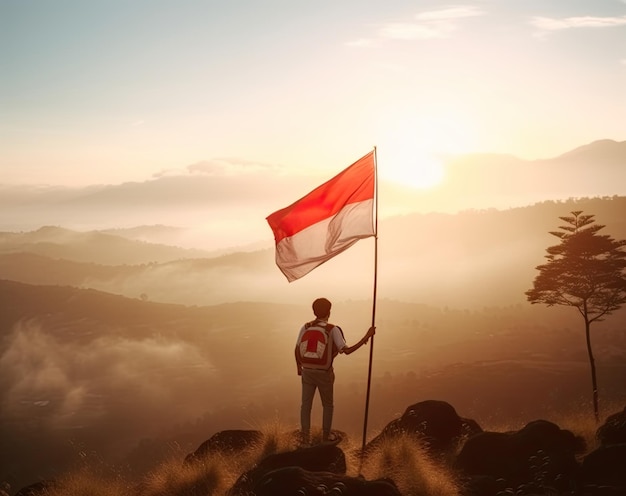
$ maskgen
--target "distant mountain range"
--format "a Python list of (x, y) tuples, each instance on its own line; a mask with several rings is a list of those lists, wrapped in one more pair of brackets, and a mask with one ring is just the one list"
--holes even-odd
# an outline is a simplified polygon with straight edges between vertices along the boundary
[(552, 160), (571, 164), (575, 163), (604, 165), (625, 166), (624, 159), (626, 155), (626, 141), (619, 142), (605, 139), (606, 140), (598, 140), (586, 145), (577, 148), (560, 156)]
[(116, 230), (80, 232), (56, 226), (43, 226), (36, 230), (25, 232), (0, 232), (0, 253), (15, 253), (24, 252), (41, 255), (51, 258), (77, 262), (110, 265), (132, 265), (170, 261), (185, 258), (202, 258), (216, 255), (207, 251), (195, 249), (186, 249), (170, 245), (146, 242), (142, 238), (154, 235), (155, 230), (159, 230), (157, 234), (178, 232), (173, 228), (155, 228), (145, 227), (126, 230), (120, 229)]
[(439, 206), (434, 211), (451, 211), (468, 209), (505, 208), (528, 205), (539, 201), (626, 194), (626, 141), (600, 140), (578, 148), (554, 158), (535, 160), (524, 160), (508, 155), (482, 154), (463, 155), (452, 159), (447, 163), (447, 173), (442, 187), (426, 191), (418, 209), (425, 209), (430, 204)]
[[(138, 226), (162, 226), (151, 233), (144, 229), (142, 234), (135, 233), (135, 239), (210, 250), (246, 245), (271, 240), (271, 234), (264, 219), (271, 212), (288, 204), (318, 185), (320, 177), (264, 175), (256, 173), (236, 176), (193, 175), (169, 177), (116, 185), (95, 185), (83, 188), (16, 186), (0, 185), (0, 231), (31, 231), (45, 225), (61, 226), (80, 231), (134, 229)], [(598, 140), (553, 158), (537, 160), (522, 160), (509, 155), (475, 154), (450, 157), (444, 164), (446, 172), (443, 182), (437, 187), (427, 190), (418, 190), (402, 185), (381, 181), (379, 188), (379, 209), (381, 217), (415, 212), (424, 213), (432, 212), (453, 213), (466, 210), (501, 209), (524, 206), (543, 201), (626, 194), (626, 141)], [(379, 170), (386, 166), (379, 162)], [(172, 226), (168, 233), (165, 226)]]
[[(357, 298), (371, 279), (372, 245), (366, 239), (296, 283), (288, 284), (274, 263), (274, 247), (224, 253), (187, 249), (129, 238), (143, 237), (153, 231), (149, 228), (100, 232), (80, 232), (49, 226), (25, 233), (0, 232), (0, 278), (32, 284), (54, 284), (96, 289), (135, 298), (142, 297), (153, 301), (192, 305), (209, 305), (237, 301), (295, 302), (309, 299), (312, 291), (319, 292), (319, 287), (332, 283), (326, 292), (339, 299)], [(401, 215), (381, 220), (379, 227), (379, 297), (405, 301), (464, 308), (522, 303), (536, 273), (535, 267), (543, 262), (546, 248), (559, 242), (548, 232), (556, 230), (561, 223), (559, 217), (577, 209), (595, 215), (598, 224), (605, 225), (603, 232), (617, 239), (626, 239), (626, 196), (539, 203), (532, 206), (503, 210), (468, 211), (455, 214), (438, 213)], [(155, 226), (157, 233), (169, 233), (171, 229)]]

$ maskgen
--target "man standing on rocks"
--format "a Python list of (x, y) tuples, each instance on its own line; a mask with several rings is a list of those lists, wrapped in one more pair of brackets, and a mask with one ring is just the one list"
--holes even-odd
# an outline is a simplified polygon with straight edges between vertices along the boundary
[(328, 323), (332, 304), (327, 298), (318, 298), (313, 302), (312, 307), (315, 319), (304, 324), (299, 331), (295, 349), (295, 355), (298, 374), (302, 379), (301, 426), (302, 442), (307, 445), (310, 440), (311, 412), (316, 389), (318, 389), (323, 408), (322, 431), (322, 442), (336, 441), (331, 432), (334, 405), (334, 385), (335, 377), (333, 367), (333, 359), (340, 353), (348, 355), (357, 350), (368, 342), (369, 338), (375, 334), (375, 327), (370, 327), (362, 339), (352, 346), (347, 346), (341, 327)]

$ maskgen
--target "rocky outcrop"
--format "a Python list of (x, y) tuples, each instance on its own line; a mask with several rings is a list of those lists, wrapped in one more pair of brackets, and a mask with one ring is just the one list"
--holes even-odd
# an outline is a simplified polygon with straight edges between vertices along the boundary
[(466, 486), (470, 488), (477, 486), (477, 477), (485, 487), (489, 485), (489, 478), (493, 483), (494, 490), (503, 485), (500, 491), (506, 488), (516, 491), (531, 488), (535, 490), (548, 487), (558, 491), (565, 491), (580, 485), (580, 467), (575, 456), (585, 451), (585, 444), (583, 439), (551, 422), (544, 420), (535, 420), (516, 432), (482, 432), (471, 437), (465, 442), (456, 459), (455, 467), (465, 478)]
[(365, 448), (365, 454), (371, 453), (381, 442), (398, 436), (407, 434), (415, 437), (427, 450), (430, 454), (436, 456), (454, 450), (462, 439), (483, 431), (476, 421), (460, 417), (454, 408), (448, 402), (437, 400), (427, 400), (408, 406), (401, 417), (392, 421), (384, 427), (380, 434), (367, 444)]

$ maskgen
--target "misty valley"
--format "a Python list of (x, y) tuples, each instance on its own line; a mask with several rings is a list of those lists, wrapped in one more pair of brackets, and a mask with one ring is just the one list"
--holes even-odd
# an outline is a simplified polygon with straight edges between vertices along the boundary
[[(343, 328), (348, 344), (357, 341), (369, 325), (372, 308), (368, 285), (370, 256), (368, 247), (359, 247), (312, 273), (306, 285), (288, 285), (274, 265), (272, 247), (215, 253), (149, 241), (149, 226), (140, 240), (124, 230), (81, 232), (51, 225), (29, 231), (0, 233), (0, 479), (15, 489), (37, 480), (50, 479), (84, 464), (96, 462), (130, 478), (140, 478), (176, 452), (190, 453), (215, 432), (227, 429), (270, 429), (273, 424), (295, 431), (299, 424), (300, 386), (292, 353), (298, 328), (310, 317), (310, 301), (323, 294), (334, 301), (332, 320)], [(541, 203), (507, 210), (468, 211), (455, 214), (414, 214), (391, 217), (380, 222), (380, 271), (368, 436), (372, 438), (411, 404), (432, 399), (450, 402), (462, 416), (474, 419), (484, 428), (514, 430), (535, 419), (549, 419), (564, 427), (583, 418), (592, 421), (591, 388), (583, 322), (574, 308), (532, 306), (524, 297), (543, 258), (559, 216), (578, 209), (592, 214), (615, 239), (626, 239), (626, 196)], [(592, 335), (602, 416), (621, 410), (626, 403), (626, 308), (593, 325)], [(362, 351), (336, 360), (335, 426), (358, 442), (363, 423), (369, 353)], [(322, 412), (316, 401), (312, 417), (317, 424)]]

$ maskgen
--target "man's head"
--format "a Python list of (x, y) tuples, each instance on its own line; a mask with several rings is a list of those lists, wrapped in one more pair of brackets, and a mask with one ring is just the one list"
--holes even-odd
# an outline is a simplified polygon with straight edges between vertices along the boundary
[(312, 306), (314, 314), (318, 318), (325, 318), (329, 316), (331, 308), (331, 303), (328, 299), (324, 298), (318, 298), (313, 302)]

